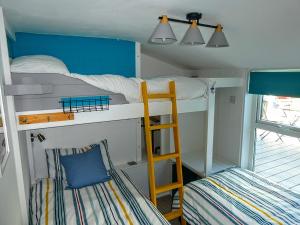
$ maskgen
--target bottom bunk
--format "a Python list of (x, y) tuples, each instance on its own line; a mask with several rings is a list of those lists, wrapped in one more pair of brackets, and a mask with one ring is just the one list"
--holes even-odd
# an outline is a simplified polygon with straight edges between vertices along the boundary
[[(214, 225), (227, 224), (300, 224), (300, 194), (294, 192), (284, 188), (263, 178), (252, 172), (238, 168), (234, 168), (216, 174), (206, 178), (192, 182), (185, 186), (184, 203), (183, 205), (184, 217), (190, 225), (206, 224)], [(174, 209), (178, 208), (178, 198), (175, 196), (173, 204)]]
[(51, 225), (60, 224), (66, 225), (81, 224), (99, 225), (104, 224), (158, 224), (170, 224), (153, 205), (150, 201), (143, 196), (135, 187), (126, 175), (121, 170), (112, 169), (110, 174), (112, 178), (110, 181), (103, 183), (79, 189), (75, 189), (69, 190), (64, 188), (64, 183), (58, 180), (48, 178), (40, 180), (33, 185), (31, 191), (31, 224), (36, 225), (47, 224)]

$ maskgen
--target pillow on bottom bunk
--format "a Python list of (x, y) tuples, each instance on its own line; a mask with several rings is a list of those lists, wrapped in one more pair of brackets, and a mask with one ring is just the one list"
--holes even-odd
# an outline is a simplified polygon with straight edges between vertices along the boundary
[(95, 145), (92, 149), (88, 151), (83, 153), (70, 155), (60, 156), (59, 159), (63, 167), (65, 172), (68, 185), (66, 189), (76, 189), (96, 184), (105, 182), (111, 179), (109, 174), (103, 162), (100, 147), (99, 145)]
[(94, 144), (90, 145), (80, 148), (61, 148), (47, 149), (45, 150), (46, 154), (47, 167), (48, 171), (48, 178), (58, 179), (62, 179), (64, 180), (66, 179), (66, 175), (60, 161), (60, 156), (71, 155), (83, 153), (89, 151), (94, 147), (97, 145), (99, 145), (103, 162), (107, 171), (109, 171), (113, 166), (112, 162), (111, 162), (108, 150), (108, 144), (106, 139), (102, 141), (98, 144)]

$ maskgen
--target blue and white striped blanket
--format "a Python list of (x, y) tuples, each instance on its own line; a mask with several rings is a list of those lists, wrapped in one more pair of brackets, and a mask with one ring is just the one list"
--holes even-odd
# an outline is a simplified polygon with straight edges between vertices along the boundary
[(141, 224), (150, 225), (154, 224), (159, 225), (168, 225), (169, 223), (150, 202), (136, 189), (123, 172), (112, 169), (111, 174), (112, 180), (101, 184), (90, 186), (85, 188), (70, 190), (65, 190), (63, 180), (43, 179), (32, 186), (31, 195), (30, 219), (32, 225), (102, 225), (106, 224), (110, 225), (114, 225), (118, 224), (123, 225), (132, 225)]
[[(300, 225), (300, 194), (293, 192), (267, 180), (250, 171), (234, 168), (224, 172), (218, 173), (206, 178), (192, 182), (185, 186), (184, 191), (184, 206), (183, 204), (184, 217), (189, 224), (194, 225), (205, 224), (216, 225), (247, 224), (251, 225), (260, 224), (268, 225), (279, 224), (291, 224)], [(175, 196), (173, 204), (173, 208), (178, 208), (178, 202)]]

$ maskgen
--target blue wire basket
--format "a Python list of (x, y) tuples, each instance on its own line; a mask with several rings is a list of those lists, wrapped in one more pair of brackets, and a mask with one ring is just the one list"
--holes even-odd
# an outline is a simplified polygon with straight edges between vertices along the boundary
[(62, 98), (59, 102), (61, 105), (64, 113), (72, 113), (72, 112), (76, 113), (83, 112), (100, 111), (109, 110), (110, 100), (109, 96), (89, 96), (85, 97), (76, 97)]

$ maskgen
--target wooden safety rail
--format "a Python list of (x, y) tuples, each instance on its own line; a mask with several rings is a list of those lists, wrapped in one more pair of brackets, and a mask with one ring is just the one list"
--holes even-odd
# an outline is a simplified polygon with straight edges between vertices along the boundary
[(66, 113), (60, 112), (62, 113), (55, 113), (39, 114), (21, 115), (19, 115), (19, 123), (20, 125), (29, 124), (44, 123), (61, 121), (74, 120), (74, 113)]

